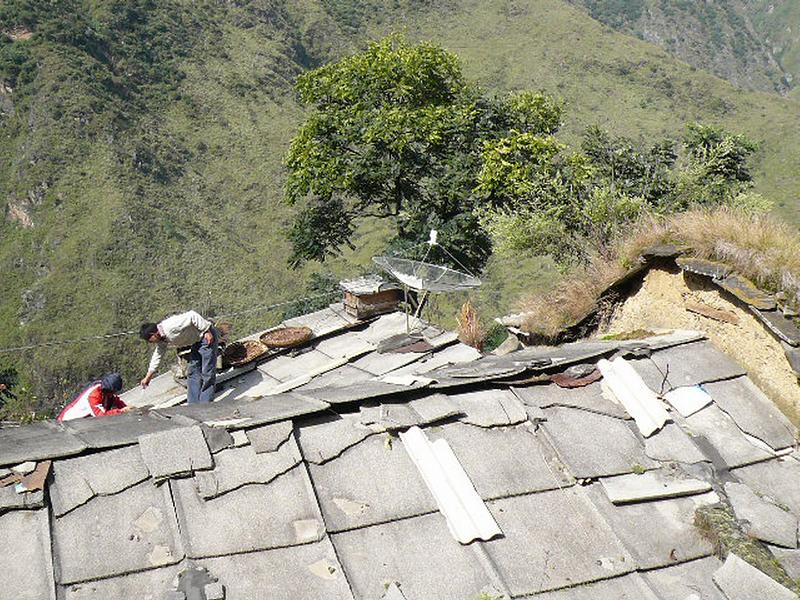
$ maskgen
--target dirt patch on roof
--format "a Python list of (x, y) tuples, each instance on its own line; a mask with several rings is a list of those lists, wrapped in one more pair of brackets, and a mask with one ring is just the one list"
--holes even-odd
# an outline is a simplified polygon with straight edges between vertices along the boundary
[[(616, 309), (601, 333), (616, 334), (640, 328), (691, 329), (703, 331), (714, 345), (739, 363), (756, 383), (795, 424), (800, 424), (800, 385), (787, 360), (781, 345), (749, 311), (722, 294), (709, 279), (678, 271), (651, 269), (646, 276), (640, 288)], [(735, 316), (735, 318), (714, 318), (722, 315)]]

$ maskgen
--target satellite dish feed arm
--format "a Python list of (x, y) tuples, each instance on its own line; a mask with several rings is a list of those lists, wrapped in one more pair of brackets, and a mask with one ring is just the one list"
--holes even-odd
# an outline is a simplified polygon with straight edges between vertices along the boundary
[(430, 237), (428, 243), (430, 246), (437, 245), (438, 233), (438, 231), (434, 229), (433, 228), (430, 232)]

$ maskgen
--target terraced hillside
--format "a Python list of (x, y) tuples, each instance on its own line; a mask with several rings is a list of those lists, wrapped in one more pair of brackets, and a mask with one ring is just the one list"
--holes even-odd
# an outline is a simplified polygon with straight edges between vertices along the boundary
[[(757, 174), (760, 190), (777, 201), (781, 215), (800, 223), (798, 191), (800, 111), (797, 103), (774, 94), (743, 92), (717, 77), (689, 67), (655, 46), (614, 32), (562, 0), (519, 0), (487, 3), (476, 0), (425, 1), (333, 0), (238, 0), (231, 2), (172, 0), (62, 0), (37, 13), (35, 3), (16, 1), (4, 3), (0, 98), (0, 199), (6, 217), (0, 227), (0, 262), (4, 285), (0, 301), (0, 348), (132, 329), (142, 318), (188, 307), (226, 313), (303, 295), (313, 271), (354, 272), (380, 244), (381, 231), (363, 231), (355, 242), (357, 250), (328, 265), (293, 273), (285, 266), (289, 248), (281, 233), (289, 209), (281, 203), (283, 174), (281, 158), (302, 116), (290, 88), (296, 73), (360, 47), (364, 39), (403, 29), (411, 39), (430, 39), (461, 55), (466, 74), (491, 89), (542, 89), (568, 101), (566, 132), (576, 135), (592, 123), (639, 138), (680, 133), (686, 121), (703, 120), (746, 133), (762, 143)], [(0, 368), (15, 367), (34, 385), (43, 406), (58, 402), (79, 383), (112, 366), (122, 368), (130, 381), (145, 366), (147, 349), (134, 339), (119, 339), (0, 355)], [(240, 334), (277, 315), (250, 314), (233, 321)], [(21, 7), (12, 23), (7, 16), (14, 6)]]

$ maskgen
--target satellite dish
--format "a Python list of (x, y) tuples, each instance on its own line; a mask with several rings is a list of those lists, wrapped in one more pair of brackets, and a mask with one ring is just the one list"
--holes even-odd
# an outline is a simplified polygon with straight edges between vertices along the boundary
[(475, 277), (450, 268), (425, 262), (396, 257), (378, 256), (373, 258), (374, 263), (390, 274), (407, 287), (416, 291), (429, 292), (452, 292), (473, 289), (481, 286), (481, 281)]

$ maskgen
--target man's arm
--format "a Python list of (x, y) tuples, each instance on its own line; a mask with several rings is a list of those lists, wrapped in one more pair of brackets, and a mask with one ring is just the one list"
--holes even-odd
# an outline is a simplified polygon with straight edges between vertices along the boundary
[(155, 374), (167, 349), (167, 343), (162, 341), (156, 344), (148, 367), (148, 371), (145, 377), (140, 382), (143, 388), (147, 387)]
[(206, 319), (199, 314), (195, 311), (191, 310), (186, 313), (189, 317), (192, 324), (196, 327), (198, 331), (202, 334), (206, 333), (212, 326), (211, 322)]

